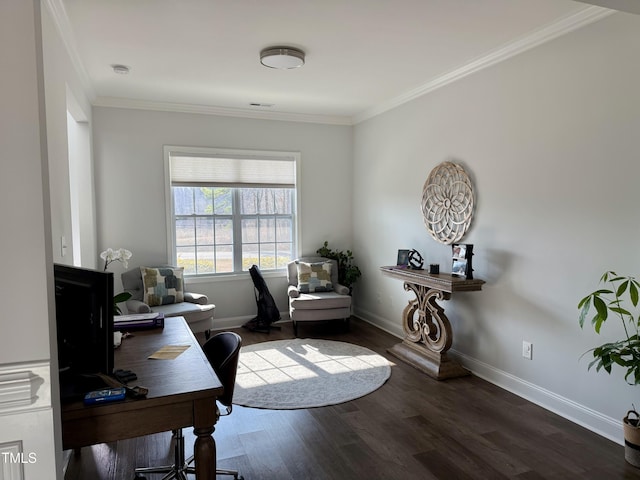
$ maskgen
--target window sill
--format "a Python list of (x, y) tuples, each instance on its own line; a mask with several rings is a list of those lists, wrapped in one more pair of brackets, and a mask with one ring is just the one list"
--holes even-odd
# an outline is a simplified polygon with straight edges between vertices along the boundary
[[(252, 280), (248, 271), (240, 273), (210, 274), (211, 275), (184, 275), (185, 283), (191, 284), (197, 284), (227, 282)], [(287, 274), (287, 269), (280, 269), (278, 270), (261, 271), (262, 276), (266, 279), (271, 278), (286, 278)]]

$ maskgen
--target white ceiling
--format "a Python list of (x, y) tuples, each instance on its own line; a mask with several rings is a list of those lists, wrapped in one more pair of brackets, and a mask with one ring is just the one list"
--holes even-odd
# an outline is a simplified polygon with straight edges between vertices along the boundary
[[(365, 119), (474, 71), (609, 14), (608, 10), (571, 0), (181, 0), (48, 0), (57, 25), (97, 105), (111, 105), (295, 119), (349, 124)], [(306, 51), (306, 64), (299, 69), (284, 71), (265, 68), (259, 62), (259, 50), (273, 45), (289, 45)], [(130, 75), (116, 75), (110, 65), (123, 64), (131, 67)], [(274, 104), (270, 107), (250, 107), (251, 103)]]

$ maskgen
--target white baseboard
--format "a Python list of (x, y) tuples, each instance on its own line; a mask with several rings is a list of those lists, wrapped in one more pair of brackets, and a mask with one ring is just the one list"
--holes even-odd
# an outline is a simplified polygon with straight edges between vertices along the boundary
[(404, 338), (404, 333), (399, 321), (390, 321), (364, 309), (356, 308), (354, 310), (354, 316), (396, 337), (400, 339)]
[(609, 417), (560, 395), (487, 364), (467, 355), (450, 349), (451, 356), (459, 361), (463, 366), (471, 371), (474, 375), (517, 395), (610, 440), (619, 444), (624, 445), (622, 421)]
[[(246, 315), (248, 316), (243, 316), (220, 318), (214, 317), (214, 331), (224, 330), (242, 327), (245, 323), (255, 318), (255, 315)], [(281, 313), (281, 320), (273, 323), (276, 325), (281, 323), (290, 321), (288, 313)]]
[[(525, 399), (612, 441), (618, 444), (624, 445), (622, 421), (612, 418), (525, 380), (455, 350), (450, 350), (450, 355), (456, 359), (476, 376)], [(398, 321), (393, 322), (361, 309), (356, 309), (355, 316), (399, 338), (404, 338), (401, 326)]]

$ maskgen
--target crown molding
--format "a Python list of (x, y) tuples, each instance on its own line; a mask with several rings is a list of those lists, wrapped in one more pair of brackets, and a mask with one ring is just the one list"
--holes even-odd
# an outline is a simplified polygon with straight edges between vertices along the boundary
[(77, 43), (75, 40), (69, 19), (64, 6), (62, 0), (42, 0), (42, 3), (46, 6), (52, 17), (53, 21), (60, 36), (73, 66), (77, 73), (83, 88), (90, 102), (96, 97), (94, 88), (76, 47)]
[(637, 0), (577, 0), (584, 3), (586, 3), (621, 11), (636, 14), (640, 14), (640, 2)]
[(496, 64), (573, 31), (602, 19), (616, 12), (615, 10), (594, 6), (589, 6), (576, 13), (563, 18), (505, 45), (479, 58), (449, 72), (435, 78), (419, 87), (364, 111), (352, 117), (352, 123), (356, 124), (376, 116), (463, 78), (471, 74)]
[(97, 97), (91, 104), (97, 107), (108, 107), (158, 111), (209, 115), (283, 121), (343, 125), (352, 125), (351, 117), (345, 116), (337, 116), (279, 112), (273, 112), (190, 104), (160, 102), (114, 97)]

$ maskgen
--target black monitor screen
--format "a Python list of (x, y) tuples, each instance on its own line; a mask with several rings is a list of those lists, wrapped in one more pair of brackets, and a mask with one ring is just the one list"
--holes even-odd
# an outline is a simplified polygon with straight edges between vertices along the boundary
[(113, 370), (113, 273), (56, 264), (54, 269), (58, 355), (59, 367), (61, 376), (97, 373), (111, 374)]

